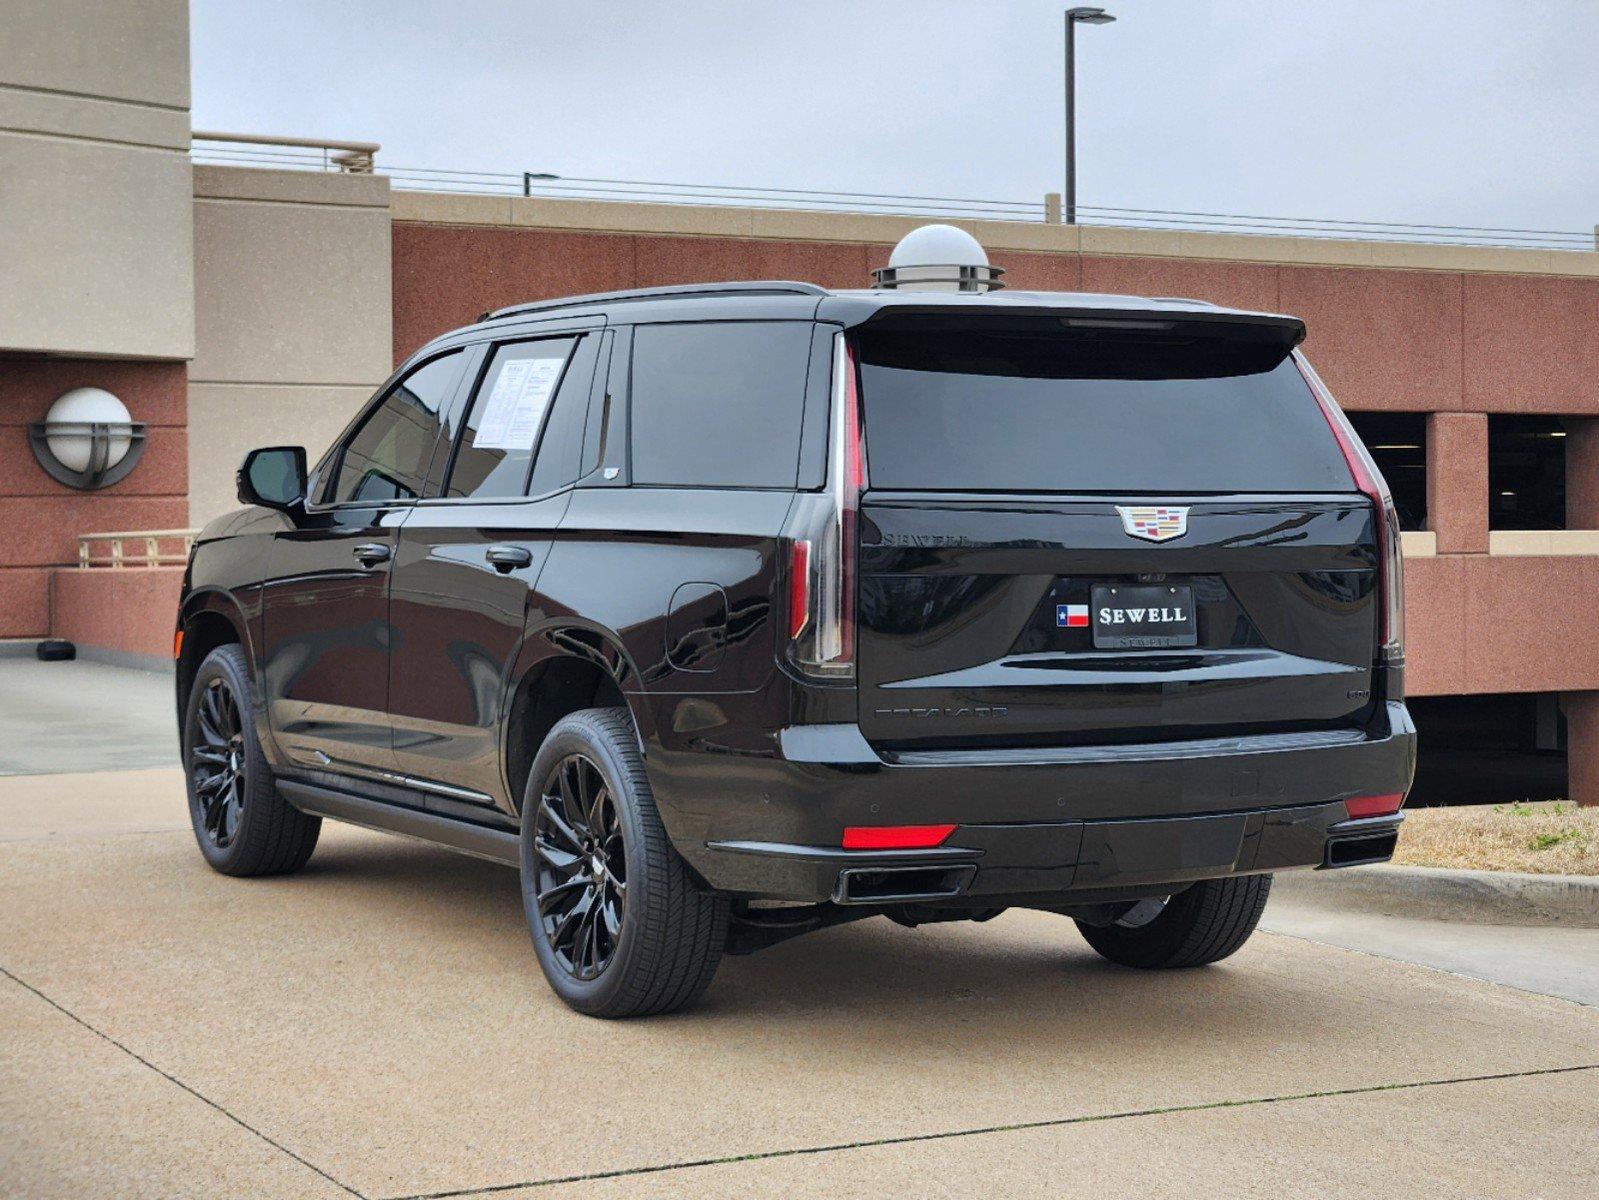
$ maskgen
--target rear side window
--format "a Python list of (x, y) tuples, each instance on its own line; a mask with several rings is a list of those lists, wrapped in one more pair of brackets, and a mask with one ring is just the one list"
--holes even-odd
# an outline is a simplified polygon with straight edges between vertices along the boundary
[(804, 322), (723, 322), (696, 324), (640, 325), (635, 329), (630, 410), (632, 478), (635, 484), (735, 487), (793, 488), (796, 482), (811, 327)]
[(459, 443), (444, 495), (454, 498), (521, 497), (525, 492), (536, 450), (578, 339), (568, 337), (508, 344), (498, 347), (478, 389)]
[(378, 407), (373, 410), (345, 446), (331, 497), (332, 501), (382, 503), (414, 499), (421, 494), (440, 429), (440, 411), (454, 391), (463, 360), (459, 350), (429, 361), (408, 374)]
[(575, 482), (580, 475), (579, 464), (602, 335), (590, 334), (580, 338), (562, 379), (553, 408), (540, 441), (528, 491), (529, 495), (540, 496)]
[(1348, 468), (1313, 395), (1290, 358), (1273, 365), (1257, 352), (1232, 352), (1214, 342), (1133, 336), (1034, 335), (867, 330), (857, 342), (870, 484), (875, 487), (940, 491), (1185, 492), (1350, 491), (1353, 485)]

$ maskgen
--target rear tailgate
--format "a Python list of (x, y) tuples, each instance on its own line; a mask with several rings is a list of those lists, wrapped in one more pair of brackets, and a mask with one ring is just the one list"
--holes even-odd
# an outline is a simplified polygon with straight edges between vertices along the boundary
[[(1369, 704), (1376, 630), (1371, 505), (1361, 496), (1205, 498), (1188, 501), (1188, 534), (1157, 547), (1130, 539), (1114, 501), (1103, 498), (968, 497), (872, 491), (863, 502), (859, 620), (860, 724), (869, 741), (882, 747), (1023, 746), (1155, 740), (1347, 725), (1359, 719)], [(1192, 646), (1132, 646), (1142, 636), (1100, 619), (1154, 603), (1176, 615), (1193, 606)], [(1183, 621), (1163, 625), (1171, 641), (1186, 641)], [(1125, 497), (1124, 508), (1150, 498)]]
[(1060, 318), (988, 325), (964, 316), (959, 323), (906, 321), (856, 330), (868, 466), (860, 523), (858, 662), (861, 727), (878, 747), (903, 749), (1093, 744), (1348, 727), (1369, 711), (1377, 637), (1377, 535), (1372, 504), (1359, 491), (1279, 327), (1209, 318), (1203, 327), (1125, 320), (1075, 328)]

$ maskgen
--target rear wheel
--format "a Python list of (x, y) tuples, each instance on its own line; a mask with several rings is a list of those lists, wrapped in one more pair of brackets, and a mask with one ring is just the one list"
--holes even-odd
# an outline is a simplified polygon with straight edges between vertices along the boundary
[(532, 765), (523, 804), (521, 866), (524, 907), (538, 960), (551, 987), (573, 1009), (591, 1016), (614, 1018), (662, 1013), (680, 1009), (700, 996), (711, 983), (727, 937), (729, 902), (701, 889), (668, 840), (650, 791), (636, 737), (625, 709), (584, 710), (562, 719), (550, 732)]
[(281, 797), (259, 741), (246, 657), (238, 644), (227, 644), (214, 649), (198, 667), (188, 700), (183, 729), (183, 750), (192, 825), (201, 851), (209, 865), (223, 874), (243, 876), (289, 873), (300, 869), (312, 855), (319, 835), (321, 819), (300, 812)]
[(1218, 961), (1237, 951), (1254, 931), (1270, 894), (1271, 875), (1240, 876), (1203, 881), (1169, 898), (1163, 903), (1143, 901), (1113, 924), (1100, 926), (1077, 923), (1086, 941), (1105, 958), (1126, 966), (1153, 969), (1195, 967)]

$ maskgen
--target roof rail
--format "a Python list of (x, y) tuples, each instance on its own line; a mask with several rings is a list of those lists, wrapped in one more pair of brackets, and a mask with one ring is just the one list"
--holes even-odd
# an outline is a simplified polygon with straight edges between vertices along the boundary
[(485, 312), (478, 320), (489, 320), (528, 313), (607, 303), (617, 303), (669, 298), (726, 295), (828, 295), (827, 290), (813, 284), (795, 281), (742, 281), (734, 282), (674, 285), (591, 294), (518, 304)]

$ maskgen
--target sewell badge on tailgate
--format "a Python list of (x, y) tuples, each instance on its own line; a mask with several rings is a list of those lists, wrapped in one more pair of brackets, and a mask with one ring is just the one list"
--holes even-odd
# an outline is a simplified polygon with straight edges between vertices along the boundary
[(1131, 536), (1154, 542), (1162, 542), (1183, 536), (1187, 531), (1188, 508), (1181, 506), (1118, 506), (1117, 510), (1121, 517), (1125, 532)]

